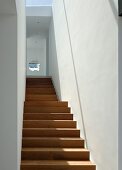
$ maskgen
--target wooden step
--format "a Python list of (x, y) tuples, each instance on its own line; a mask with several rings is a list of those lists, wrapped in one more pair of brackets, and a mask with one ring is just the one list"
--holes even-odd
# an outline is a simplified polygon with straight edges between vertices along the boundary
[(84, 148), (84, 140), (80, 138), (64, 138), (48, 137), (24, 137), (22, 141), (22, 146), (25, 147), (58, 147), (77, 148), (79, 147)]
[(55, 95), (26, 95), (26, 99), (27, 101), (30, 100), (32, 101), (35, 100), (50, 101), (56, 101), (57, 100), (57, 96)]
[(29, 86), (34, 85), (32, 86), (37, 85), (52, 85), (52, 82), (51, 81), (45, 82), (47, 81), (36, 81), (32, 82), (34, 81), (28, 82), (29, 81), (26, 82), (27, 86)]
[(48, 88), (46, 89), (50, 88), (54, 88), (53, 84), (26, 84), (26, 89), (29, 88)]
[(96, 166), (89, 161), (64, 161), (60, 160), (62, 161), (47, 160), (35, 161), (30, 161), (26, 160), (28, 161), (22, 161), (21, 166), (21, 170), (96, 170)]
[(26, 94), (55, 94), (55, 89), (53, 88), (27, 88), (26, 90)]
[(29, 88), (48, 88), (46, 89), (50, 88), (54, 88), (55, 87), (51, 84), (26, 84), (26, 87)]
[(52, 81), (51, 78), (40, 78), (42, 79), (38, 78), (29, 78), (27, 79), (26, 80), (26, 84), (27, 86), (36, 85), (52, 85)]
[(45, 107), (43, 106), (48, 107), (68, 107), (68, 102), (54, 101), (25, 101), (25, 107), (34, 106), (40, 106), (40, 107), (42, 106)]
[(80, 137), (80, 130), (73, 128), (23, 128), (23, 137)]
[(87, 149), (81, 148), (22, 148), (22, 160), (80, 160), (84, 161), (89, 160), (89, 151)]
[(76, 121), (68, 120), (25, 120), (23, 124), (23, 127), (26, 128), (76, 128)]
[(73, 114), (67, 113), (25, 113), (24, 116), (24, 120), (73, 120)]
[(53, 84), (51, 83), (27, 83), (26, 86), (28, 88), (43, 88), (41, 87), (46, 88), (54, 88)]
[(24, 112), (27, 113), (31, 113), (29, 112), (36, 113), (70, 113), (70, 108), (66, 107), (44, 107), (40, 106), (42, 107), (38, 106), (39, 107), (35, 106), (27, 106), (24, 108)]
[(37, 83), (35, 84), (40, 83), (52, 83), (52, 79), (50, 78), (45, 78), (47, 77), (43, 78), (38, 78), (34, 77), (36, 78), (26, 78), (26, 83)]

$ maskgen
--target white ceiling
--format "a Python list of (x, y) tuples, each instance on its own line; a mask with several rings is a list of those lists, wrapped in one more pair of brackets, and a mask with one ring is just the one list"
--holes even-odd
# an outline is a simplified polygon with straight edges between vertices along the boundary
[(27, 17), (26, 21), (27, 25), (27, 37), (29, 37), (37, 35), (42, 36), (42, 38), (49, 35), (48, 34), (48, 33), (50, 22), (51, 17), (41, 16), (27, 16), (26, 19)]
[(50, 5), (51, 7), (52, 3), (53, 0), (26, 0), (26, 6), (44, 6), (48, 5), (49, 6)]
[(15, 14), (16, 12), (16, 5), (15, 0), (0, 0), (0, 14)]

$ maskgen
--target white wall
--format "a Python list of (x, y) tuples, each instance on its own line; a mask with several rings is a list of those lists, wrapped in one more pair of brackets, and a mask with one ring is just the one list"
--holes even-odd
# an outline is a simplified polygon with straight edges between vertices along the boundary
[(121, 76), (122, 72), (122, 17), (120, 17), (119, 20), (119, 35), (118, 33), (119, 37), (119, 170), (121, 170), (122, 166), (122, 160), (121, 162), (122, 154), (122, 74)]
[[(49, 73), (53, 78), (54, 83), (59, 99), (64, 100), (68, 100), (70, 105), (72, 106), (72, 110), (75, 114), (74, 120), (76, 116), (78, 121), (78, 126), (82, 129), (81, 114), (80, 113), (79, 103), (78, 99), (76, 86), (74, 73), (72, 61), (71, 56), (70, 48), (68, 39), (67, 34), (67, 29), (64, 21), (62, 17), (63, 16), (64, 17), (63, 12), (60, 16), (58, 24), (59, 27), (56, 29), (54, 34), (54, 29), (53, 20), (51, 23), (49, 33)], [(58, 38), (60, 37), (58, 37), (61, 32), (61, 42)], [(81, 132), (81, 136), (84, 136), (83, 131), (83, 129)], [(63, 31), (61, 31), (62, 27), (61, 25), (63, 25)], [(65, 40), (64, 42), (64, 38), (65, 36)], [(55, 36), (56, 33), (56, 38)], [(56, 39), (56, 44), (55, 42)], [(59, 45), (60, 42), (60, 47)], [(66, 50), (65, 48), (66, 45)]]
[(25, 94), (26, 72), (26, 37), (26, 22), (25, 5), (25, 0), (16, 0), (17, 14), (17, 49), (17, 84), (17, 119), (17, 154), (17, 162), (18, 160), (17, 168), (15, 169), (19, 170), (20, 168), (21, 155), (22, 139), (22, 135), (23, 117), (23, 110), (25, 98)]
[[(70, 31), (73, 56), (74, 60), (74, 67), (72, 58), (70, 45), (65, 15), (64, 11), (63, 0), (58, 1), (54, 0), (53, 5), (53, 9), (54, 31), (53, 28), (53, 20), (50, 29), (50, 62), (49, 71), (52, 76), (59, 96), (61, 100), (68, 100), (71, 106), (76, 119), (79, 121), (78, 126), (81, 130), (81, 136), (84, 136), (82, 125), (81, 113), (79, 105), (78, 94), (76, 80), (77, 78), (79, 91), (82, 108), (88, 147), (91, 152), (91, 158), (96, 164), (98, 170), (117, 170), (117, 161), (118, 152), (117, 148), (118, 138), (117, 134), (118, 132), (118, 106), (117, 99), (118, 95), (117, 78), (118, 67), (117, 54), (118, 36), (117, 12), (117, 0), (113, 1), (97, 0), (92, 1), (88, 0), (75, 0), (77, 1), (69, 0), (65, 0), (68, 20), (69, 30)], [(76, 69), (76, 78), (74, 72)]]
[(17, 20), (16, 15), (11, 15), (7, 14), (5, 15), (0, 15), (0, 169), (3, 170), (8, 170), (6, 169), (13, 170), (17, 170), (17, 63), (17, 37), (16, 39), (17, 31)]
[(48, 77), (49, 73), (49, 34), (48, 32), (48, 37), (46, 39), (46, 74)]
[[(0, 169), (3, 170), (20, 170), (21, 148), (22, 133), (23, 111), (23, 104), (25, 96), (25, 40), (25, 9), (24, 0), (18, 1), (17, 2), (11, 1), (11, 5), (7, 0), (6, 3), (7, 7), (12, 6), (10, 9), (13, 9), (11, 13), (5, 6), (6, 12), (0, 14), (0, 80), (1, 78), (0, 85), (0, 122)], [(15, 10), (17, 6), (17, 11)]]
[[(26, 61), (27, 65), (26, 67), (27, 69), (27, 76), (46, 76), (46, 39), (44, 38), (42, 38), (38, 36), (33, 36), (28, 38), (27, 39), (27, 63)], [(40, 65), (40, 71), (35, 71), (33, 72), (29, 70), (29, 63), (33, 61), (38, 61), (38, 62)]]

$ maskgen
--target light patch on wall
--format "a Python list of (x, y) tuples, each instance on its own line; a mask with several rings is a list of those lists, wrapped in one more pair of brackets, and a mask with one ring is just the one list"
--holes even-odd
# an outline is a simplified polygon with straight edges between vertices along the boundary
[(32, 62), (30, 63), (29, 64), (29, 70), (32, 71), (40, 71), (40, 65), (41, 64)]

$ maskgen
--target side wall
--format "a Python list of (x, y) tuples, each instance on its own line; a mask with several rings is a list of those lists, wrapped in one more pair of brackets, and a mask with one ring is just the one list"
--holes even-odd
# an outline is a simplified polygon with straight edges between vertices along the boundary
[(0, 169), (3, 170), (17, 170), (17, 36), (16, 38), (17, 32), (17, 20), (16, 16), (8, 14), (4, 15), (0, 15)]
[(122, 17), (120, 17), (119, 20), (119, 170), (121, 170), (122, 168), (122, 159), (121, 161), (122, 155), (122, 74), (121, 76), (122, 72)]
[(23, 106), (25, 99), (25, 95), (26, 71), (26, 36), (26, 22), (25, 5), (25, 0), (18, 0), (16, 1), (17, 13), (17, 107), (18, 111), (17, 112), (17, 150), (17, 156), (18, 160), (17, 169), (18, 170), (20, 169), (21, 151), (22, 134), (23, 118)]
[[(92, 1), (80, 0), (73, 1), (69, 0), (64, 0), (66, 10), (70, 36), (69, 39), (63, 0), (58, 1), (54, 0), (53, 5), (53, 19), (50, 28), (50, 61), (49, 70), (50, 74), (53, 78), (60, 100), (68, 100), (72, 108), (76, 120), (78, 120), (78, 126), (81, 130), (81, 136), (85, 137), (86, 132), (87, 145), (91, 152), (91, 158), (97, 165), (97, 170), (117, 170), (118, 152), (117, 148), (118, 120), (118, 85), (117, 80), (118, 74), (118, 56), (117, 51), (118, 41), (117, 4), (117, 0), (113, 1), (97, 0)], [(82, 108), (80, 110), (79, 104), (81, 103)], [(71, 52), (70, 41), (71, 40), (72, 50)], [(86, 125), (82, 128), (83, 123)]]
[[(4, 15), (0, 13), (0, 170), (20, 170), (21, 148), (22, 131), (23, 113), (23, 105), (25, 97), (25, 54), (26, 48), (25, 39), (26, 35), (25, 22), (25, 7), (24, 0), (16, 0), (16, 5), (14, 1), (11, 2), (10, 7), (14, 10), (10, 12), (12, 13), (8, 13), (9, 10), (4, 11)], [(6, 1), (5, 5), (9, 7), (9, 1)]]

